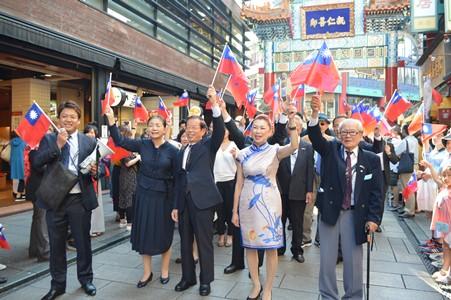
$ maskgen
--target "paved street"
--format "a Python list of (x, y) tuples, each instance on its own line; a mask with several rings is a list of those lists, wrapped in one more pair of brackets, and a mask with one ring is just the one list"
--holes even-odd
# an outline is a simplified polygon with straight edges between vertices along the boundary
[[(181, 278), (181, 266), (171, 262), (170, 273), (171, 280), (167, 286), (161, 285), (158, 279), (159, 275), (160, 257), (155, 257), (154, 262), (154, 278), (150, 286), (138, 290), (135, 285), (142, 275), (140, 256), (131, 250), (130, 243), (126, 241), (94, 256), (94, 268), (95, 278), (94, 282), (98, 289), (96, 299), (245, 299), (250, 289), (250, 282), (247, 271), (243, 271), (230, 275), (223, 275), (223, 268), (230, 263), (231, 248), (215, 248), (215, 280), (212, 285), (212, 294), (208, 297), (199, 297), (198, 292), (198, 287), (194, 287), (182, 293), (178, 293), (173, 290), (175, 285)], [(434, 284), (421, 260), (394, 215), (387, 211), (383, 223), (383, 233), (376, 234), (376, 241), (374, 250), (372, 254), (370, 299), (446, 299), (441, 294), (434, 290)], [(306, 261), (303, 265), (290, 260), (290, 253), (280, 258), (278, 273), (274, 284), (273, 299), (318, 299), (319, 249), (313, 246), (305, 250)], [(48, 291), (50, 280), (49, 275), (34, 281), (3, 295), (2, 299), (38, 299)], [(69, 268), (67, 294), (59, 299), (88, 299), (80, 288), (76, 277), (75, 264)], [(179, 240), (176, 232), (174, 242), (173, 261), (179, 252)], [(342, 280), (342, 264), (337, 267), (337, 277)], [(339, 281), (339, 290), (343, 293), (342, 282)], [(261, 278), (264, 280), (264, 271)]]

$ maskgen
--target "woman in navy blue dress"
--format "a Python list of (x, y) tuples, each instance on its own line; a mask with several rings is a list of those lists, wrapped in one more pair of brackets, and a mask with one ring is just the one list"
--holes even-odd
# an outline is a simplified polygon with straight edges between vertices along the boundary
[(132, 249), (140, 253), (143, 259), (143, 276), (137, 285), (139, 289), (151, 281), (153, 276), (151, 262), (152, 256), (162, 254), (162, 260), (160, 282), (165, 285), (169, 280), (169, 265), (174, 228), (174, 224), (171, 218), (171, 213), (174, 203), (174, 183), (175, 165), (178, 149), (165, 140), (166, 122), (161, 116), (152, 116), (148, 121), (148, 131), (151, 139), (131, 139), (121, 136), (118, 129), (114, 123), (114, 114), (111, 109), (106, 115), (108, 118), (110, 133), (116, 145), (133, 152), (138, 152), (141, 156), (141, 162), (137, 177), (136, 199), (134, 205), (134, 214), (131, 235)]

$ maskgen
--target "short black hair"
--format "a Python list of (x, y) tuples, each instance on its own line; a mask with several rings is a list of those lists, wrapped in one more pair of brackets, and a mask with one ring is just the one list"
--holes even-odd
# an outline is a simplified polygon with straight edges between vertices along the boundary
[(187, 120), (183, 119), (182, 118), (179, 122), (179, 126), (183, 124), (186, 124), (187, 122)]
[(96, 126), (92, 124), (87, 124), (84, 129), (83, 133), (85, 134), (90, 132), (92, 129), (94, 132), (96, 137), (98, 137), (98, 130), (97, 126)]
[(61, 112), (65, 109), (71, 109), (75, 110), (77, 114), (79, 119), (81, 118), (81, 110), (79, 105), (75, 102), (71, 100), (69, 100), (61, 103), (60, 104), (58, 107), (57, 112), (57, 116), (59, 119)]
[(347, 116), (345, 115), (338, 115), (333, 119), (332, 124), (334, 124), (337, 119), (341, 119), (342, 118), (347, 119)]
[(147, 122), (147, 125), (149, 125), (150, 121), (154, 119), (159, 119), (162, 123), (165, 128), (167, 125), (166, 120), (160, 115), (154, 115), (150, 117)]
[(180, 143), (181, 142), (181, 138), (184, 133), (185, 133), (185, 129), (181, 129), (177, 135), (176, 140), (176, 141)]

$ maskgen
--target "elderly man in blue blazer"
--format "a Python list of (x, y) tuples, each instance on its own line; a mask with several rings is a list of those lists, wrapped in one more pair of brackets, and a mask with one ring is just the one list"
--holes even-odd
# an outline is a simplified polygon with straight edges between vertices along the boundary
[(318, 124), (318, 117), (321, 101), (318, 96), (313, 96), (311, 102), (312, 114), (308, 128), (308, 134), (314, 149), (322, 156), (321, 182), (318, 192), (316, 204), (321, 215), (319, 230), (321, 236), (319, 289), (322, 299), (339, 299), (335, 271), (339, 240), (340, 238), (343, 255), (343, 273), (345, 294), (343, 299), (363, 299), (363, 245), (367, 240), (367, 232), (374, 232), (380, 223), (383, 210), (383, 182), (380, 159), (376, 154), (364, 150), (359, 146), (363, 133), (363, 128), (360, 121), (352, 119), (346, 119), (340, 125), (339, 130), (340, 140), (327, 141), (321, 134)]

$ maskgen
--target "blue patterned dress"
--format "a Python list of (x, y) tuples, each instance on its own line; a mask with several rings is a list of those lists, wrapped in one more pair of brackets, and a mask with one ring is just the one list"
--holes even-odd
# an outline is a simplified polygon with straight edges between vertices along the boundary
[(244, 175), (244, 182), (239, 201), (239, 217), (242, 236), (242, 246), (246, 248), (257, 249), (276, 249), (283, 246), (283, 235), (281, 218), (282, 214), (282, 208), (281, 197), (277, 186), (276, 175), (279, 164), (277, 153), (279, 149), (279, 145), (269, 145), (267, 143), (261, 146), (252, 145), (240, 151), (237, 158), (242, 167)]

